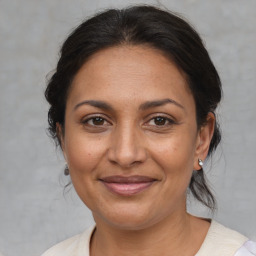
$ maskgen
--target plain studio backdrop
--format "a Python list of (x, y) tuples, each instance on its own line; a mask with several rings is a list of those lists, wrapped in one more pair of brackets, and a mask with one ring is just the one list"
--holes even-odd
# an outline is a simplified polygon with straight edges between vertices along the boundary
[[(0, 94), (0, 251), (6, 256), (36, 256), (55, 243), (80, 232), (93, 223), (89, 210), (80, 202), (73, 189), (64, 193), (64, 186), (69, 180), (63, 175), (64, 161), (61, 153), (56, 150), (53, 142), (46, 136), (48, 106), (43, 96), (47, 73), (54, 69), (57, 61), (59, 48), (69, 32), (84, 19), (97, 11), (112, 7), (123, 7), (132, 4), (153, 4), (164, 7), (181, 14), (193, 24), (202, 37), (222, 79), (224, 94), (224, 99), (218, 111), (223, 133), (223, 140), (217, 153), (207, 165), (206, 171), (218, 201), (218, 210), (213, 218), (226, 225), (256, 240), (256, 169), (255, 165), (256, 151), (256, 0), (177, 0), (149, 1), (105, 0), (22, 0), (0, 0), (0, 85), (1, 89)], [(189, 204), (190, 211), (195, 214), (210, 216), (200, 205), (191, 200)]]

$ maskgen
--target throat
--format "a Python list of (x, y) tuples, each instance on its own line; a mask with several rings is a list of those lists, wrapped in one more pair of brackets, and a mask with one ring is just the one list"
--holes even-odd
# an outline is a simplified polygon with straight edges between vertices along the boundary
[(189, 256), (194, 256), (200, 248), (208, 231), (210, 224), (204, 220), (188, 215), (186, 222), (182, 223), (177, 222), (167, 226), (158, 224), (149, 228), (141, 230), (119, 230), (114, 228), (106, 229), (101, 226), (97, 227), (91, 239), (90, 250), (90, 256), (111, 256), (115, 255), (130, 256), (174, 256), (178, 255)]

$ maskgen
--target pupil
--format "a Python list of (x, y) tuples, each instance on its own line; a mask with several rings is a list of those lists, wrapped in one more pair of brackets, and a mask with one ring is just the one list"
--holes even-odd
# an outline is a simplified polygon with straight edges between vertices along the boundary
[(166, 120), (164, 119), (166, 118), (158, 117), (156, 118), (155, 119), (155, 124), (160, 125), (164, 125)]
[(102, 118), (98, 117), (94, 118), (93, 121), (94, 125), (103, 125), (104, 121)]

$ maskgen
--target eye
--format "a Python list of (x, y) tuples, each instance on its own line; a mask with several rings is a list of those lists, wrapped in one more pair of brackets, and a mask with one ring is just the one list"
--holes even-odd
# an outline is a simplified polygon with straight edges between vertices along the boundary
[(166, 124), (168, 120), (166, 118), (162, 117), (157, 117), (152, 120), (153, 121), (155, 125), (162, 126)]
[(92, 126), (106, 126), (110, 124), (107, 120), (99, 116), (95, 116), (97, 117), (92, 117), (87, 119), (83, 121), (83, 125), (84, 124)]
[(148, 121), (147, 125), (152, 126), (156, 126), (158, 127), (163, 126), (167, 126), (175, 123), (174, 122), (172, 119), (162, 116), (158, 116), (156, 117), (155, 117), (149, 120), (149, 123)]

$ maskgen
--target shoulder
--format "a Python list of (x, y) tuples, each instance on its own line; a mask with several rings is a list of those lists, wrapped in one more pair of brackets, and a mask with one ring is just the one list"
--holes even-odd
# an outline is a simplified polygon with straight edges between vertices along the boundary
[[(227, 256), (247, 256), (247, 254), (235, 254), (238, 253), (240, 249), (241, 250), (248, 240), (248, 238), (237, 232), (224, 226), (213, 220), (212, 221), (212, 222), (208, 232), (204, 241), (200, 249), (196, 255), (197, 256), (206, 256), (204, 255), (213, 256), (220, 256), (218, 255)], [(251, 254), (248, 255), (251, 256)]]
[(93, 232), (96, 226), (92, 226), (86, 230), (81, 234), (77, 235), (59, 243), (47, 250), (42, 256), (89, 256), (89, 249), (90, 239)]
[(245, 242), (243, 246), (238, 250), (234, 256), (256, 256), (256, 242), (255, 242), (248, 240), (249, 241)]
[(46, 251), (42, 256), (56, 256), (60, 255), (64, 256), (69, 255), (74, 255), (70, 253), (77, 247), (78, 241), (79, 241), (82, 234), (81, 234), (70, 238), (55, 245)]

